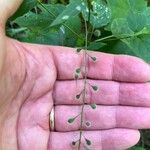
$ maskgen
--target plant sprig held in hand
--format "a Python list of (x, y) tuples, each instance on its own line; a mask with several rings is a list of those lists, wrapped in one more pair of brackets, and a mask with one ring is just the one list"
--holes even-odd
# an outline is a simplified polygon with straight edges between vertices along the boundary
[[(79, 150), (81, 149), (81, 145), (83, 144), (83, 145), (86, 149), (90, 150), (92, 145), (92, 141), (89, 138), (85, 137), (83, 129), (86, 128), (90, 128), (92, 125), (93, 124), (89, 121), (84, 119), (84, 110), (87, 103), (86, 101), (87, 89), (90, 85), (90, 89), (94, 92), (97, 92), (99, 88), (95, 85), (91, 85), (88, 81), (87, 79), (88, 69), (88, 64), (89, 60), (95, 63), (96, 63), (97, 59), (95, 56), (90, 56), (87, 51), (88, 45), (88, 24), (90, 20), (90, 16), (91, 2), (88, 0), (87, 0), (89, 16), (88, 15), (88, 20), (84, 20), (85, 22), (85, 45), (83, 53), (83, 62), (82, 66), (79, 67), (81, 68), (76, 68), (74, 77), (76, 81), (82, 76), (83, 78), (83, 88), (79, 94), (78, 92), (76, 96), (76, 100), (79, 100), (79, 98), (82, 102), (81, 106), (81, 110), (80, 113), (75, 116), (68, 119), (68, 123), (71, 124), (73, 124), (76, 120), (78, 117), (80, 121), (80, 128), (79, 139), (75, 141), (72, 141), (71, 145)], [(94, 110), (95, 108), (96, 110), (96, 105), (95, 103), (91, 103), (90, 105), (89, 103), (90, 108)], [(79, 48), (76, 50), (78, 54), (79, 53), (82, 51), (82, 48)]]

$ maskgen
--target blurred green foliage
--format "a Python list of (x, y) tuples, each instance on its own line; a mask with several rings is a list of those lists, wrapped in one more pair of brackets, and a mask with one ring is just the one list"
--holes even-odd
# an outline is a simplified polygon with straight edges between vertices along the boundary
[[(67, 1), (63, 0), (57, 1), (59, 0), (26, 0), (15, 15), (9, 19), (7, 26), (7, 32), (8, 36), (15, 38), (21, 41), (35, 43), (57, 45), (76, 47), (84, 47), (85, 41), (85, 36), (84, 21), (88, 21), (88, 41), (89, 49), (111, 53), (122, 54), (128, 54), (140, 57), (149, 63), (150, 61), (150, 9), (147, 5), (147, 0), (86, 0), (73, 0)], [(97, 30), (100, 34), (100, 35), (95, 34)]]
[[(9, 19), (7, 23), (7, 35), (18, 40), (26, 42), (43, 44), (58, 45), (63, 46), (84, 48), (85, 42), (85, 20), (88, 24), (88, 49), (98, 51), (109, 53), (120, 54), (127, 54), (139, 57), (143, 59), (148, 62), (150, 62), (150, 9), (148, 6), (149, 1), (143, 0), (69, 0), (25, 0), (16, 14)], [(144, 131), (142, 141), (135, 147), (130, 150), (150, 150), (150, 136), (149, 131)]]

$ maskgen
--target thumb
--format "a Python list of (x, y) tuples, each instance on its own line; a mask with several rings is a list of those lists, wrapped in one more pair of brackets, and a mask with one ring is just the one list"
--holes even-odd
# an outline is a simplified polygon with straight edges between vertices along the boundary
[(0, 24), (4, 26), (5, 26), (5, 24), (8, 18), (14, 14), (21, 4), (23, 0), (0, 0)]
[(6, 40), (5, 35), (5, 25), (8, 18), (15, 13), (15, 12), (19, 7), (21, 4), (23, 0), (0, 0), (0, 76), (1, 78), (2, 67), (3, 69), (3, 64), (5, 59), (6, 51), (6, 43), (4, 42), (6, 42), (5, 38)]

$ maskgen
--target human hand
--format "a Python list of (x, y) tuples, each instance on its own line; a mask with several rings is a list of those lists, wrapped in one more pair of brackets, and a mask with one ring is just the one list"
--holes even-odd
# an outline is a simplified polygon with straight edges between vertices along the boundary
[[(77, 82), (77, 87), (74, 78), (74, 71), (81, 66), (83, 56), (83, 52), (77, 54), (75, 49), (64, 47), (37, 45), (19, 42), (5, 36), (4, 31), (5, 20), (15, 11), (21, 1), (16, 0), (10, 4), (7, 0), (4, 5), (9, 7), (10, 13), (3, 11), (3, 19), (1, 19), (0, 40), (0, 110), (1, 114), (0, 119), (0, 150), (26, 150), (30, 149), (37, 150), (71, 150), (72, 148), (70, 143), (79, 136), (79, 119), (72, 126), (67, 123), (68, 118), (79, 113), (80, 107), (80, 102), (74, 100), (75, 95), (81, 91), (83, 84), (82, 79)], [(88, 78), (89, 82), (98, 85), (100, 88), (100, 92), (92, 94), (90, 89), (88, 93), (88, 102), (94, 101), (98, 105), (96, 110), (92, 111), (90, 109), (86, 109), (85, 114), (85, 118), (92, 122), (92, 127), (84, 129), (86, 137), (92, 140), (92, 150), (124, 150), (136, 144), (140, 137), (138, 129), (150, 128), (150, 91), (150, 85), (148, 82), (150, 79), (150, 66), (139, 59), (134, 57), (121, 55), (116, 56), (108, 54), (93, 52), (89, 52), (90, 56), (97, 56), (97, 63), (89, 62)], [(49, 119), (49, 115), (53, 107), (55, 111), (55, 130), (50, 132)]]

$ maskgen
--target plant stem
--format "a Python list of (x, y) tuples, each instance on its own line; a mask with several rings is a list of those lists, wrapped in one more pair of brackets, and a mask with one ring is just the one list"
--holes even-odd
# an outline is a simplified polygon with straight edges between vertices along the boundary
[[(12, 27), (11, 31), (15, 34), (28, 30), (28, 28), (24, 27), (17, 29), (13, 29)], [(9, 30), (8, 29), (8, 31), (9, 31)]]
[(114, 35), (111, 35), (97, 40), (95, 41), (98, 42), (108, 39), (115, 37)]
[(80, 134), (79, 141), (78, 150), (80, 150), (82, 137), (83, 131), (83, 126), (84, 112), (85, 103), (86, 97), (86, 92), (87, 78), (87, 54), (88, 40), (88, 28), (86, 20), (85, 21), (85, 50), (83, 56), (84, 54), (84, 82), (83, 97), (83, 101), (81, 109), (81, 113), (80, 126)]
[[(128, 37), (123, 37), (121, 38), (115, 37), (115, 35), (106, 36), (106, 37), (98, 39), (99, 40), (95, 40), (95, 42), (99, 42), (109, 39), (109, 41), (113, 40), (117, 40), (120, 39), (120, 40), (134, 37), (144, 34), (144, 32), (142, 31), (139, 32), (132, 35), (126, 36)], [(116, 39), (111, 39), (111, 38), (115, 38)]]

